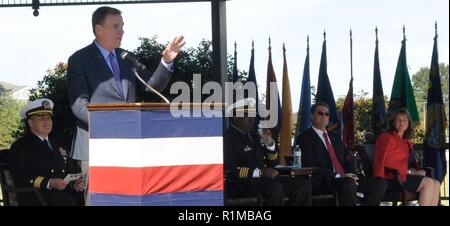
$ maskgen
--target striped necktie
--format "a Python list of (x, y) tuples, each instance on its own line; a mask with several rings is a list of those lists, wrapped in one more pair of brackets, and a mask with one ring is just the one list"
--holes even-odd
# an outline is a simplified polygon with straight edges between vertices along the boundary
[(108, 56), (113, 73), (115, 82), (117, 86), (119, 89), (121, 95), (123, 96), (123, 89), (121, 77), (119, 68), (118, 63), (116, 58), (112, 52), (110, 52), (109, 56)]

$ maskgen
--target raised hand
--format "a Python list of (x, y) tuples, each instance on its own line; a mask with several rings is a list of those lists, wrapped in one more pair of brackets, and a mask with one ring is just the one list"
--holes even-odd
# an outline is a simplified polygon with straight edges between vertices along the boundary
[(180, 50), (184, 45), (186, 43), (182, 40), (184, 40), (184, 36), (180, 35), (180, 36), (175, 37), (166, 47), (164, 51), (162, 53), (162, 57), (165, 63), (172, 63), (177, 56)]
[(272, 135), (270, 130), (268, 129), (263, 129), (259, 132), (261, 139), (261, 141), (268, 147), (272, 146), (273, 144), (274, 146), (274, 140), (272, 139)]

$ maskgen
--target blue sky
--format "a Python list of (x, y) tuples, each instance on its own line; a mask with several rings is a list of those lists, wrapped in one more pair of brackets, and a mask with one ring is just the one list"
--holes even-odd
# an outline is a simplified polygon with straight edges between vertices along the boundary
[[(255, 68), (261, 91), (265, 90), (268, 51), (268, 36), (272, 37), (272, 49), (275, 72), (281, 89), (282, 67), (282, 43), (286, 43), (289, 74), (293, 107), (296, 112), (300, 95), (301, 80), (306, 52), (306, 35), (310, 35), (310, 58), (311, 84), (317, 87), (317, 81), (323, 36), (323, 30), (327, 31), (327, 46), (328, 72), (336, 99), (346, 94), (350, 77), (349, 30), (353, 30), (354, 92), (362, 90), (372, 93), (373, 58), (375, 43), (375, 25), (379, 30), (379, 44), (381, 72), (385, 94), (390, 96), (391, 89), (402, 38), (402, 25), (406, 26), (407, 48), (407, 60), (411, 76), (421, 68), (430, 65), (434, 33), (434, 22), (438, 21), (440, 62), (449, 63), (449, 2), (445, 0), (383, 0), (371, 1), (341, 0), (316, 0), (312, 1), (284, 0), (232, 0), (227, 2), (227, 13), (228, 53), (233, 54), (234, 40), (238, 45), (238, 63), (239, 69), (248, 71), (251, 46), (251, 41), (255, 40)], [(93, 39), (90, 19), (92, 12), (99, 6), (73, 6), (71, 7), (42, 7), (38, 17), (33, 17), (31, 8), (0, 8), (1, 33), (0, 38), (0, 48), (4, 52), (0, 56), (0, 80), (20, 85), (36, 86), (37, 82), (46, 74), (46, 70), (52, 68), (59, 62), (66, 62), (68, 57), (75, 51), (89, 44)], [(122, 10), (125, 24), (125, 34), (121, 47), (133, 51), (139, 44), (138, 38), (158, 35), (158, 42), (165, 42), (179, 34), (186, 35), (186, 47), (197, 46), (201, 38), (210, 39), (211, 35), (210, 10), (210, 3), (162, 3), (158, 4), (122, 5), (113, 6)]]

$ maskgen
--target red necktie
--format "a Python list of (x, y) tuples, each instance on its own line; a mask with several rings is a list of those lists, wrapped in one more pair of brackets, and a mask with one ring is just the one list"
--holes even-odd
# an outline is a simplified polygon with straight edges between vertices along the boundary
[(327, 133), (323, 133), (323, 135), (325, 139), (325, 141), (329, 155), (331, 159), (333, 165), (337, 173), (341, 174), (342, 175), (345, 173), (340, 163), (337, 158), (335, 151), (327, 135)]

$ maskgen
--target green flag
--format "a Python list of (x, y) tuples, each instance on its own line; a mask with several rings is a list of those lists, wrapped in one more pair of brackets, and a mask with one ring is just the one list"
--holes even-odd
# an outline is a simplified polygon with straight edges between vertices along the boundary
[(400, 108), (407, 108), (412, 117), (412, 121), (414, 126), (419, 123), (419, 117), (415, 99), (409, 74), (407, 66), (406, 55), (406, 37), (402, 41), (401, 49), (397, 65), (394, 81), (392, 89), (390, 101), (388, 111), (390, 115), (396, 110)]

